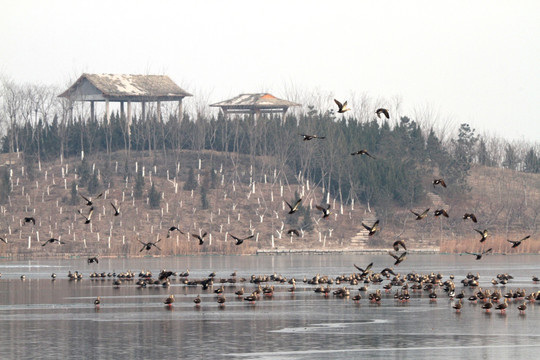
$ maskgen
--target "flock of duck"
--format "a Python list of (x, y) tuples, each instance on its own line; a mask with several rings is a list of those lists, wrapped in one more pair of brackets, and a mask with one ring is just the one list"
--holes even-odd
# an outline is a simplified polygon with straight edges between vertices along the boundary
[[(192, 299), (196, 309), (203, 305), (202, 293), (215, 294), (215, 302), (220, 308), (224, 308), (228, 296), (254, 306), (262, 297), (270, 301), (276, 292), (292, 294), (291, 299), (296, 299), (295, 294), (299, 292), (310, 292), (326, 298), (332, 297), (351, 300), (356, 304), (360, 304), (362, 299), (366, 299), (370, 304), (381, 305), (382, 301), (394, 299), (395, 303), (406, 305), (412, 301), (420, 301), (427, 298), (430, 304), (441, 299), (449, 301), (451, 307), (458, 313), (462, 311), (466, 302), (473, 308), (478, 307), (487, 314), (494, 310), (506, 315), (507, 310), (514, 308), (523, 316), (527, 309), (527, 304), (533, 304), (540, 301), (540, 290), (527, 291), (523, 288), (508, 288), (514, 278), (509, 273), (499, 274), (482, 287), (479, 274), (468, 274), (460, 280), (455, 279), (454, 275), (450, 275), (445, 279), (441, 273), (422, 274), (411, 272), (406, 274), (396, 273), (393, 268), (385, 268), (378, 272), (373, 271), (373, 262), (364, 268), (354, 265), (356, 272), (334, 276), (316, 274), (315, 276), (298, 279), (277, 274), (265, 275), (252, 275), (247, 278), (238, 276), (236, 271), (223, 278), (217, 278), (215, 271), (203, 278), (191, 279), (189, 269), (183, 272), (161, 270), (156, 277), (149, 271), (141, 271), (137, 274), (131, 271), (118, 273), (94, 272), (88, 277), (93, 281), (111, 281), (114, 289), (134, 286), (139, 289), (156, 288), (170, 289), (171, 283), (191, 288), (200, 288), (200, 292)], [(70, 271), (67, 278), (71, 281), (83, 281), (83, 273)], [(169, 310), (173, 305), (176, 299), (174, 294), (170, 294), (162, 301)], [(104, 302), (99, 295), (93, 302), (98, 310)], [(540, 278), (532, 276), (532, 284), (538, 284)], [(54, 272), (51, 276), (52, 281), (58, 281)]]

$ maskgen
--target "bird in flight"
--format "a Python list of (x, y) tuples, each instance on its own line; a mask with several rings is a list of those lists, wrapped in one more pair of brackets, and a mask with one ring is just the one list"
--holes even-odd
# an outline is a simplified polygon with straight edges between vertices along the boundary
[(181, 234), (185, 234), (184, 232), (179, 229), (179, 228), (175, 226), (172, 226), (168, 229), (167, 238), (171, 238), (170, 237), (171, 232), (175, 231), (175, 230), (181, 233)]
[(398, 255), (392, 252), (389, 252), (389, 255), (393, 257), (396, 260), (394, 264), (396, 266), (398, 265), (406, 259), (406, 256), (407, 252), (404, 252), (398, 256)]
[(381, 116), (382, 113), (388, 120), (389, 118), (389, 113), (387, 109), (383, 108), (380, 108), (376, 110), (376, 114), (378, 117), (379, 119)]
[(395, 251), (399, 251), (399, 248), (400, 246), (403, 247), (404, 250), (407, 250), (404, 241), (400, 240), (396, 240), (393, 244), (393, 248)]
[(518, 241), (506, 240), (510, 243), (512, 243), (512, 248), (514, 248), (518, 247), (521, 243), (521, 242), (530, 238), (530, 235), (528, 235), (526, 236), (520, 240)]
[(488, 231), (489, 230), (485, 229), (482, 231), (477, 229), (473, 229), (480, 234), (481, 234), (482, 238), (481, 237), (480, 242), (484, 242), (487, 239), (488, 235)]
[(292, 236), (293, 234), (297, 236), (298, 237), (300, 236), (300, 232), (298, 230), (294, 229), (289, 229), (287, 232), (287, 234)]
[(361, 273), (360, 277), (362, 277), (366, 276), (369, 272), (373, 265), (373, 262), (372, 262), (364, 269), (363, 269), (359, 267), (355, 264), (353, 264), (355, 268), (359, 270)]
[(369, 231), (369, 234), (367, 235), (371, 236), (375, 234), (379, 229), (379, 220), (376, 220), (374, 224), (371, 227), (363, 223), (363, 222), (361, 223), (364, 228)]
[(162, 240), (160, 239), (159, 239), (155, 242), (149, 242), (145, 243), (140, 240), (138, 240), (143, 246), (140, 251), (141, 252), (144, 250), (148, 251), (152, 249), (152, 247), (156, 247), (157, 249), (161, 251), (161, 250), (156, 244)]
[(94, 261), (97, 265), (99, 262), (99, 261), (97, 257), (92, 257), (87, 259), (88, 264), (94, 263)]
[(338, 113), (343, 113), (350, 110), (351, 109), (347, 107), (347, 101), (346, 101), (342, 104), (341, 102), (336, 99), (334, 99), (334, 101), (338, 107)]
[(438, 209), (434, 211), (434, 216), (439, 217), (437, 216), (443, 215), (443, 216), (448, 218), (449, 216), (447, 212), (443, 209)]
[(29, 223), (31, 222), (34, 226), (36, 222), (34, 217), (25, 217), (24, 219), (24, 223)]
[(254, 237), (254, 235), (251, 235), (247, 237), (243, 238), (239, 238), (231, 234), (229, 234), (235, 241), (236, 239), (236, 241), (235, 245), (239, 245), (243, 243), (246, 240), (250, 239)]
[(113, 215), (115, 216), (119, 216), (120, 214), (119, 209), (121, 208), (119, 207), (117, 208), (112, 202), (110, 203), (114, 210), (115, 211)]
[[(93, 204), (92, 199), (89, 197), (85, 197), (84, 195), (80, 194), (79, 195), (86, 201), (86, 205), (88, 206), (92, 206)], [(103, 195), (103, 193), (101, 193), (94, 198), (96, 199), (101, 198)]]
[(426, 217), (430, 209), (430, 207), (423, 212), (421, 213), (417, 213), (412, 210), (409, 210), (416, 216), (416, 220), (420, 220)]
[(480, 260), (482, 257), (482, 256), (487, 254), (491, 252), (492, 250), (492, 248), (490, 248), (480, 253), (466, 252), (465, 253), (467, 254), (476, 256), (476, 260)]
[(86, 219), (85, 222), (85, 224), (89, 224), (91, 222), (91, 218), (94, 210), (94, 207), (91, 207), (89, 211), (89, 212), (88, 216), (84, 215), (81, 210), (78, 210), (78, 213)]
[(308, 141), (314, 139), (325, 139), (325, 137), (324, 136), (312, 135), (304, 134), (300, 134), (300, 136), (303, 136), (303, 140), (306, 141)]
[(54, 238), (50, 238), (50, 239), (46, 241), (41, 245), (43, 246), (47, 245), (49, 243), (55, 243), (55, 242), (59, 244), (66, 244), (58, 239)]
[(207, 232), (204, 232), (201, 236), (197, 234), (191, 234), (191, 236), (199, 240), (199, 245), (203, 245), (204, 243), (204, 238), (207, 234)]
[(330, 204), (326, 204), (328, 205), (325, 207), (321, 207), (323, 206), (316, 205), (316, 208), (321, 211), (322, 211), (323, 215), (323, 218), (327, 218), (330, 214), (329, 208), (330, 210)]
[(463, 215), (463, 219), (465, 220), (470, 219), (475, 223), (477, 223), (477, 219), (475, 215), (472, 213), (466, 213)]
[(356, 155), (366, 155), (371, 158), (374, 159), (376, 158), (374, 157), (368, 153), (368, 151), (364, 149), (360, 149), (362, 150), (359, 150), (350, 154), (353, 156)]
[(445, 188), (447, 187), (445, 181), (441, 178), (437, 179), (434, 179), (432, 182), (434, 188), (436, 185), (440, 185)]
[(291, 206), (286, 200), (285, 202), (288, 206), (290, 209), (289, 213), (287, 214), (292, 214), (298, 210), (301, 201), (302, 201), (301, 197), (300, 199), (298, 199), (294, 205), (295, 206)]

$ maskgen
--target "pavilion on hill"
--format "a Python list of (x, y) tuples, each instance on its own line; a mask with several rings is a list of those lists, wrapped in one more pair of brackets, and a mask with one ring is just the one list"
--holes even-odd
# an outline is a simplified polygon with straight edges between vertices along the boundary
[(77, 101), (90, 102), (91, 118), (95, 120), (95, 102), (105, 102), (107, 123), (110, 121), (110, 102), (119, 102), (122, 116), (124, 115), (124, 103), (127, 103), (127, 122), (131, 125), (132, 111), (132, 102), (142, 103), (142, 116), (144, 120), (146, 113), (146, 102), (156, 102), (157, 106), (158, 120), (161, 120), (161, 101), (178, 101), (178, 119), (181, 120), (183, 112), (182, 102), (183, 98), (192, 95), (181, 88), (176, 84), (166, 75), (138, 75), (116, 74), (82, 74), (77, 81), (59, 96), (67, 99), (73, 102)]
[(300, 106), (300, 104), (278, 98), (268, 93), (257, 93), (253, 94), (242, 94), (231, 99), (209, 105), (212, 107), (220, 107), (225, 116), (232, 114), (250, 114), (254, 115), (255, 119), (259, 118), (261, 114), (282, 114), (283, 120), (289, 107)]

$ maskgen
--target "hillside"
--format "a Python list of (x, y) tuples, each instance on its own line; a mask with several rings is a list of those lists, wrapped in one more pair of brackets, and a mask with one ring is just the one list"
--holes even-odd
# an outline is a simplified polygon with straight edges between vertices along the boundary
[[(85, 158), (91, 175), (95, 174), (100, 186), (92, 195), (85, 186), (78, 189), (78, 194), (94, 196), (103, 191), (103, 197), (94, 201), (95, 210), (89, 225), (77, 211), (89, 212), (81, 196), (75, 196), (76, 204), (72, 204), (71, 183), (79, 183), (80, 157), (45, 163), (26, 170), (16, 154), (3, 154), (0, 160), (4, 169), (8, 158), (12, 159), (11, 171), (12, 191), (7, 202), (0, 207), (0, 227), (8, 244), (0, 243), (0, 255), (5, 257), (76, 256), (121, 256), (172, 255), (206, 253), (254, 253), (258, 250), (278, 249), (326, 249), (359, 250), (369, 248), (389, 248), (397, 237), (405, 240), (409, 249), (431, 249), (441, 247), (442, 251), (477, 251), (478, 234), (472, 228), (488, 228), (493, 235), (488, 241), (495, 251), (506, 252), (509, 247), (506, 238), (516, 238), (535, 231), (540, 208), (540, 176), (478, 166), (472, 169), (469, 183), (472, 189), (468, 198), (448, 197), (443, 188), (433, 188), (422, 204), (413, 205), (414, 210), (443, 207), (451, 214), (449, 219), (434, 218), (432, 214), (422, 221), (415, 221), (408, 208), (379, 210), (372, 208), (370, 212), (365, 204), (343, 204), (328, 195), (327, 191), (275, 164), (271, 160), (214, 151), (183, 151), (176, 155), (150, 155), (142, 152), (132, 153), (132, 159), (126, 166), (124, 152), (113, 153), (110, 162), (101, 156)], [(284, 201), (294, 202), (296, 193), (302, 198), (302, 205), (309, 210), (308, 215), (288, 215), (288, 208)], [(151, 209), (148, 194), (152, 181), (162, 196), (158, 209)], [(361, 225), (362, 221), (370, 225), (377, 219), (381, 220), (381, 232), (369, 238)], [(136, 170), (142, 171), (145, 185), (142, 198), (135, 199)], [(189, 168), (193, 168), (199, 186), (193, 191), (182, 190), (188, 178)], [(302, 232), (300, 237), (286, 235), (287, 229), (300, 228), (304, 222), (311, 222), (312, 230)], [(538, 240), (532, 240), (523, 244), (517, 251), (539, 252)], [(462, 213), (471, 211), (477, 214), (480, 223), (474, 225), (461, 219)], [(160, 250), (140, 251), (143, 242), (159, 240)], [(331, 205), (331, 215), (325, 219), (315, 205), (327, 202)], [(208, 209), (201, 209), (201, 186), (207, 185)], [(236, 247), (229, 233), (242, 238), (253, 233), (253, 238)], [(202, 247), (190, 234), (209, 233)], [(177, 225), (186, 235), (175, 232), (167, 239), (168, 227)], [(59, 239), (66, 244), (42, 244), (51, 237)], [(33, 216), (37, 224), (24, 224), (23, 218)], [(120, 207), (120, 216), (115, 217), (111, 202)]]

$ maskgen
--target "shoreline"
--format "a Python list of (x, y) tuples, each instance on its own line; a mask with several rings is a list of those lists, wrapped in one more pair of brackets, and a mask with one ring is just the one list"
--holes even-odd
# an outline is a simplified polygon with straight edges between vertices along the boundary
[[(264, 256), (287, 255), (295, 254), (298, 255), (326, 255), (331, 254), (335, 255), (344, 254), (364, 254), (383, 255), (387, 254), (391, 250), (383, 248), (371, 249), (358, 249), (350, 248), (334, 249), (330, 248), (324, 249), (319, 248), (315, 249), (295, 249), (275, 248), (273, 249), (257, 249), (254, 253), (236, 254), (204, 253), (187, 254), (165, 255), (148, 255), (140, 256), (118, 255), (104, 255), (99, 257), (103, 259), (118, 259), (167, 258), (182, 257), (205, 256)], [(0, 256), (0, 260), (19, 261), (33, 261), (53, 259), (62, 260), (85, 259), (87, 255), (66, 255), (52, 256), (49, 254), (42, 256)], [(439, 248), (426, 248), (422, 249), (411, 249), (407, 250), (407, 254), (412, 255), (431, 255), (435, 254), (444, 255), (465, 255), (465, 253), (442, 252)], [(540, 255), (540, 253), (532, 252), (530, 253), (493, 253), (492, 255), (512, 256), (513, 255)]]
[[(356, 249), (352, 248), (334, 249), (278, 249), (258, 249), (256, 253), (257, 255), (262, 254), (260, 255), (267, 254), (271, 255), (278, 254), (335, 254), (346, 253), (369, 254), (387, 254), (390, 250), (381, 248), (375, 249)], [(407, 250), (408, 254), (440, 254), (440, 248), (427, 248), (425, 249), (413, 249)]]

